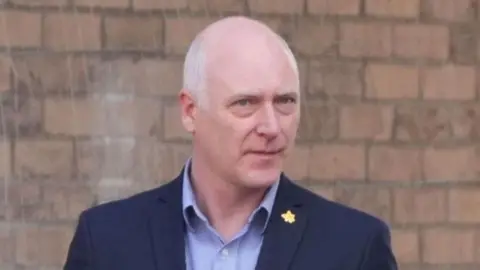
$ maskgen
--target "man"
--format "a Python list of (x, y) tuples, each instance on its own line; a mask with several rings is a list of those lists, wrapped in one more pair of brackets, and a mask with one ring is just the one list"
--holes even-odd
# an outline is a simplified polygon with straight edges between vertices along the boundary
[(390, 246), (390, 232), (384, 222), (370, 215), (324, 199), (296, 185), (282, 173), (283, 162), (294, 143), (300, 116), (299, 74), (294, 57), (284, 41), (263, 24), (243, 17), (229, 17), (212, 24), (199, 34), (191, 45), (185, 60), (184, 86), (180, 94), (183, 126), (193, 135), (193, 149), (191, 157), (178, 177), (164, 186), (121, 200), (94, 207), (82, 213), (67, 258), (65, 269), (70, 270), (98, 269), (103, 270), (182, 270), (206, 270), (215, 269), (238, 270), (309, 270), (313, 269), (338, 270), (397, 270), (396, 262)]

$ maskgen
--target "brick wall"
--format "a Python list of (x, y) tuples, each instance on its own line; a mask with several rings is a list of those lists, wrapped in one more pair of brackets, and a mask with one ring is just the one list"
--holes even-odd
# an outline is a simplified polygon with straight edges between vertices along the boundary
[(2, 0), (0, 12), (0, 134), (0, 269), (60, 269), (79, 212), (89, 206), (154, 187), (175, 176), (189, 153), (189, 136), (184, 133), (179, 122), (175, 98), (181, 83), (182, 58), (194, 34), (220, 15), (245, 13), (265, 21), (289, 41), (300, 63), (304, 96), (303, 113), (298, 146), (286, 170), (302, 184), (327, 197), (365, 210), (386, 220), (392, 226), (394, 249), (403, 269), (478, 269), (480, 265), (480, 133), (480, 112), (477, 63), (480, 53), (478, 41), (479, 4), (472, 0), (252, 0), (247, 2), (234, 0)]

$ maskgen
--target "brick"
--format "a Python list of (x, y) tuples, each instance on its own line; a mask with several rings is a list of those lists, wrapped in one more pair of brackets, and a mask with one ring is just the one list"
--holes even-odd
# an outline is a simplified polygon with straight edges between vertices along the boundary
[(467, 100), (474, 99), (476, 95), (476, 71), (474, 67), (471, 66), (449, 65), (428, 68), (425, 72), (424, 87), (423, 95), (424, 99), (430, 99), (434, 100), (438, 99), (443, 100)]
[(366, 12), (368, 15), (383, 16), (387, 17), (410, 18), (415, 18), (419, 16), (420, 10), (420, 0), (366, 0), (365, 5)]
[(380, 218), (386, 222), (390, 222), (391, 218), (391, 212), (392, 208), (391, 203), (391, 195), (388, 189), (365, 186), (358, 187), (336, 186), (334, 193), (334, 197), (336, 201), (349, 206), (353, 207), (371, 214)]
[(49, 187), (44, 188), (44, 204), (50, 207), (51, 211), (51, 217), (53, 221), (71, 221), (75, 222), (78, 218), (78, 215), (84, 210), (93, 205), (94, 200), (93, 191), (86, 187), (68, 186), (70, 187), (47, 186)]
[(477, 36), (476, 38), (477, 26), (474, 24), (460, 24), (453, 24), (450, 29), (451, 37), (451, 50), (452, 58), (454, 63), (467, 64), (475, 64), (477, 57)]
[(365, 75), (366, 89), (365, 94), (367, 98), (374, 99), (414, 99), (418, 97), (420, 92), (420, 81), (419, 76), (420, 72), (418, 67), (413, 66), (390, 64), (380, 64), (372, 63), (367, 65)]
[(480, 205), (480, 190), (477, 188), (453, 188), (449, 190), (448, 202), (449, 222), (456, 223), (480, 223), (480, 214), (478, 210), (478, 205)]
[(463, 146), (444, 148), (429, 148), (425, 150), (424, 159), (424, 165), (425, 177), (427, 181), (450, 181), (454, 182), (463, 181), (472, 181), (477, 180), (480, 175), (480, 151), (473, 146)]
[(4, 177), (2, 178), (9, 177), (11, 174), (11, 169), (12, 161), (11, 146), (10, 142), (5, 139), (2, 139), (0, 143), (0, 177)]
[(247, 0), (248, 5), (251, 11), (254, 13), (287, 14), (302, 14), (304, 7), (304, 1), (277, 0), (275, 4), (268, 0)]
[(44, 221), (51, 216), (51, 212), (46, 205), (42, 204), (42, 192), (41, 183), (32, 181), (20, 183), (18, 181), (10, 184), (7, 189), (8, 195), (8, 200), (11, 207), (10, 220), (27, 221)]
[(0, 23), (0, 46), (9, 47), (41, 47), (41, 14), (39, 13), (16, 11), (1, 11), (0, 15), (2, 19)]
[(339, 50), (341, 55), (349, 57), (387, 57), (391, 55), (392, 51), (392, 36), (391, 25), (383, 23), (361, 22), (345, 22), (340, 25), (340, 39)]
[(313, 187), (308, 188), (311, 190), (316, 194), (328, 200), (334, 201), (334, 188), (330, 187), (313, 186)]
[(334, 61), (311, 61), (308, 70), (309, 73), (308, 78), (308, 93), (315, 95), (325, 96), (330, 99), (343, 98), (359, 98), (362, 94), (362, 65), (357, 62), (344, 62), (336, 60)]
[(0, 56), (0, 93), (10, 90), (12, 85), (11, 78), (10, 80), (11, 74), (11, 70), (12, 66), (11, 63), (11, 59), (5, 56)]
[(67, 5), (68, 1), (69, 0), (10, 0), (10, 3), (15, 4), (13, 5), (30, 6), (38, 7), (43, 6), (50, 6), (48, 7), (57, 6), (63, 6)]
[(473, 6), (474, 4), (472, 0), (426, 0), (424, 4), (424, 12), (426, 17), (435, 19), (458, 22), (459, 21), (466, 21), (474, 19), (475, 15), (475, 10)]
[(393, 206), (393, 219), (395, 224), (430, 224), (447, 221), (447, 204), (446, 200), (447, 196), (445, 190), (437, 188), (423, 187), (417, 187), (415, 188), (398, 188), (394, 190)]
[(51, 177), (64, 179), (71, 177), (73, 169), (73, 142), (65, 140), (64, 141), (42, 140), (24, 140), (16, 142), (14, 155), (15, 161), (15, 171), (19, 176), (27, 179), (31, 177)]
[(163, 124), (164, 122), (163, 133), (164, 134), (163, 138), (167, 140), (174, 140), (178, 139), (183, 140), (191, 140), (192, 135), (186, 131), (182, 123), (181, 114), (181, 107), (177, 104), (172, 105), (165, 105), (163, 109)]
[(25, 137), (29, 137), (37, 135), (42, 132), (42, 105), (40, 100), (26, 94), (15, 91), (6, 93), (3, 95), (3, 99), (0, 106), (3, 106), (0, 112), (0, 119), (2, 119), (2, 125), (0, 125), (0, 134), (9, 137), (20, 138)]
[(390, 181), (414, 181), (421, 180), (422, 177), (421, 154), (420, 150), (416, 149), (401, 148), (386, 146), (373, 146), (369, 152), (368, 172), (369, 180)]
[(366, 174), (365, 165), (366, 167), (365, 154), (365, 148), (361, 145), (348, 145), (330, 144), (328, 145), (324, 144), (320, 145), (313, 145), (312, 150), (311, 157), (308, 163), (309, 173), (309, 177), (313, 179), (324, 180), (365, 180)]
[(101, 50), (101, 45), (100, 22), (100, 17), (92, 14), (79, 14), (57, 13), (53, 13), (46, 15), (44, 22), (44, 45), (49, 49), (61, 51), (82, 51)]
[(27, 55), (17, 56), (13, 57), (13, 67), (15, 84), (18, 88), (22, 89), (35, 96), (47, 92), (74, 92), (85, 91), (89, 88), (91, 79), (91, 72), (97, 64), (97, 59), (84, 56), (69, 56), (57, 54), (29, 54)]
[(45, 113), (44, 118), (46, 131), (51, 134), (80, 135), (149, 135), (157, 124), (160, 115), (158, 102), (152, 99), (142, 98), (130, 98), (126, 95), (112, 94), (106, 94), (102, 97), (98, 98), (90, 98), (74, 100), (64, 99), (47, 99), (45, 105)]
[(330, 54), (334, 53), (335, 45), (337, 44), (336, 39), (335, 25), (331, 23), (320, 20), (305, 19), (299, 21), (298, 24), (293, 30), (290, 37), (290, 44), (296, 52), (305, 55), (314, 56)]
[(393, 54), (398, 57), (412, 59), (425, 59), (444, 60), (448, 58), (449, 54), (449, 48), (450, 40), (448, 28), (445, 26), (420, 24), (400, 24), (393, 27)]
[(73, 2), (75, 6), (89, 7), (112, 8), (117, 8), (122, 9), (130, 7), (129, 0), (100, 0), (102, 1), (94, 0), (73, 0)]
[(25, 227), (17, 227), (15, 238), (16, 238), (15, 247), (16, 260), (20, 265), (27, 266), (43, 265), (48, 266), (61, 266), (64, 262), (68, 248), (70, 242), (73, 234), (72, 228), (68, 227), (51, 226), (47, 227)]
[(0, 264), (13, 263), (15, 262), (14, 257), (14, 253), (15, 249), (14, 248), (15, 240), (13, 236), (13, 230), (11, 226), (8, 226), (8, 224), (0, 223)]
[(154, 18), (146, 17), (148, 18), (136, 17), (107, 17), (105, 20), (106, 44), (106, 49), (123, 50), (121, 49), (132, 50), (157, 50), (162, 47), (162, 43), (163, 21), (159, 18)]
[(188, 6), (190, 10), (196, 12), (201, 11), (224, 12), (239, 12), (244, 11), (245, 1), (241, 0), (188, 0)]
[(396, 258), (399, 263), (415, 263), (419, 262), (420, 258), (420, 251), (419, 253), (420, 245), (420, 239), (418, 231), (410, 229), (392, 229), (391, 234), (391, 239), (394, 255), (395, 253)]
[(395, 139), (404, 142), (421, 142), (425, 143), (429, 142), (444, 142), (467, 141), (477, 138), (480, 133), (480, 129), (478, 120), (480, 117), (480, 107), (477, 105), (470, 106), (458, 104), (449, 104), (450, 106), (421, 103), (416, 105), (406, 105), (398, 107), (395, 123)]
[(356, 105), (342, 106), (340, 110), (340, 119), (339, 123), (340, 137), (344, 139), (362, 139), (383, 140), (387, 140), (392, 137), (393, 123), (393, 116), (394, 114), (393, 107), (386, 105), (358, 104), (354, 104)]
[(469, 229), (459, 230), (447, 228), (433, 228), (429, 229), (426, 229), (424, 233), (424, 241), (422, 250), (424, 262), (434, 264), (449, 264), (472, 263), (474, 262), (474, 238), (475, 234), (474, 231)]
[(312, 101), (306, 101), (301, 103), (301, 114), (297, 138), (302, 141), (320, 141), (332, 139), (337, 136), (338, 116), (337, 107), (332, 104), (325, 104), (324, 102)]
[(328, 14), (329, 15), (358, 15), (360, 12), (360, 0), (307, 0), (307, 9), (309, 14), (320, 15)]
[(285, 173), (295, 180), (305, 180), (308, 176), (308, 163), (310, 158), (311, 152), (310, 146), (305, 145), (298, 145), (292, 149), (288, 155), (284, 163), (285, 170), (284, 168)]
[(169, 96), (174, 96), (178, 94), (182, 87), (183, 66), (182, 62), (173, 60), (147, 59), (143, 59), (136, 61), (132, 59), (123, 58), (110, 61), (105, 61), (94, 66), (91, 71), (92, 76), (92, 84), (91, 88), (93, 92), (124, 92), (129, 93), (133, 92), (141, 94)]
[(182, 9), (187, 7), (188, 1), (189, 0), (133, 0), (133, 5), (134, 9), (142, 10), (163, 9)]
[(213, 21), (211, 18), (167, 18), (165, 26), (165, 52), (168, 54), (186, 54), (191, 42), (194, 40), (195, 36)]

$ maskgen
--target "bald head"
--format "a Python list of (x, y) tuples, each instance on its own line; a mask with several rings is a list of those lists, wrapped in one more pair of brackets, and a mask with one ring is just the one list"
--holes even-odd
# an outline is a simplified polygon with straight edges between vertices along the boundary
[[(188, 50), (184, 65), (184, 89), (203, 102), (208, 102), (205, 93), (209, 83), (214, 76), (235, 76), (235, 70), (243, 68), (274, 68), (285, 63), (295, 73), (298, 79), (298, 68), (295, 59), (286, 42), (266, 25), (258, 21), (239, 16), (228, 17), (211, 24), (200, 33), (196, 37)], [(247, 80), (250, 78), (242, 78)]]

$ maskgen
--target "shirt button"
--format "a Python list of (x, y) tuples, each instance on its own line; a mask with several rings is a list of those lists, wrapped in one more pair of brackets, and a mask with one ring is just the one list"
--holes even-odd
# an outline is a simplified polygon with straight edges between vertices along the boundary
[(222, 255), (224, 256), (228, 256), (228, 252), (229, 253), (227, 249), (223, 249), (222, 251)]

